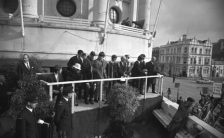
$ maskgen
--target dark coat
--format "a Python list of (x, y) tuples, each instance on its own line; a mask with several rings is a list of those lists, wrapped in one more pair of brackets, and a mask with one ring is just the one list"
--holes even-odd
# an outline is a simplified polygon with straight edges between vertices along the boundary
[[(55, 75), (53, 74), (49, 75), (47, 79), (47, 82), (62, 82), (64, 81), (64, 79), (62, 75), (62, 74), (59, 73), (58, 75), (58, 79), (60, 80), (57, 81)], [(63, 87), (63, 85), (54, 85), (53, 88), (55, 90), (60, 90), (61, 87)]]
[(73, 56), (72, 59), (71, 57), (67, 64), (67, 65), (70, 70), (74, 64), (75, 65), (77, 63), (78, 63), (82, 66), (83, 61), (81, 60), (82, 59), (77, 56)]
[(147, 73), (148, 76), (153, 75), (157, 75), (158, 71), (159, 73), (157, 65), (156, 66), (154, 62), (153, 64), (150, 60), (150, 62), (147, 62), (145, 66), (145, 67), (148, 71), (148, 75)]
[(111, 60), (107, 65), (106, 67), (107, 75), (108, 78), (118, 78), (118, 63), (116, 62), (112, 63)]
[(36, 71), (34, 67), (34, 64), (31, 62), (29, 62), (30, 68), (28, 69), (25, 65), (23, 61), (22, 61), (18, 63), (17, 68), (17, 74), (20, 80), (22, 80), (26, 77), (30, 77), (31, 75), (35, 75)]
[(38, 137), (37, 120), (32, 112), (25, 108), (22, 112), (20, 116), (17, 120), (20, 120), (19, 124), (18, 122), (16, 128), (18, 132), (17, 135), (18, 138), (38, 138)]
[(143, 69), (145, 68), (144, 63), (145, 62), (141, 62), (141, 63), (138, 61), (137, 60), (134, 64), (134, 65), (131, 72), (132, 76), (133, 77), (144, 76), (145, 75)]
[(82, 75), (84, 80), (91, 80), (93, 78), (92, 75), (92, 70), (91, 63), (88, 59), (84, 59), (83, 62), (82, 66), (81, 67), (82, 71), (81, 69)]
[(128, 75), (129, 74), (128, 71), (128, 66), (127, 62), (119, 62), (118, 65), (118, 77), (124, 76), (125, 74)]
[(57, 105), (56, 109), (55, 118), (55, 122), (57, 129), (57, 131), (69, 131), (71, 129), (72, 125), (72, 115), (70, 106), (70, 102), (65, 100), (66, 99), (62, 98), (61, 99)]

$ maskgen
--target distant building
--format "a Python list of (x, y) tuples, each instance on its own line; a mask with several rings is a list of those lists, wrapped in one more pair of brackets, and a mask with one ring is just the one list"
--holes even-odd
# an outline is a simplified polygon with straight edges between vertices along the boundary
[(152, 55), (154, 58), (155, 56), (158, 61), (159, 59), (159, 49), (161, 48), (157, 47), (154, 47), (152, 50)]
[(224, 61), (224, 39), (220, 39), (218, 42), (214, 43), (213, 44), (212, 59), (216, 61)]
[(224, 61), (212, 61), (212, 77), (224, 77)]
[(197, 40), (196, 38), (192, 38), (192, 39), (187, 38), (187, 35), (184, 35), (177, 41), (168, 42), (167, 44), (160, 47), (159, 56), (159, 60), (161, 67), (161, 71), (170, 76), (175, 75), (189, 77), (210, 77), (211, 67), (212, 46), (212, 44), (210, 40)]

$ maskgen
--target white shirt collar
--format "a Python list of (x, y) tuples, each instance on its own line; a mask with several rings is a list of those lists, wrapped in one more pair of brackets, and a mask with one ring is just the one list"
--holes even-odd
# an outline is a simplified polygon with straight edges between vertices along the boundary
[(31, 112), (33, 112), (33, 109), (26, 106), (26, 110), (27, 109)]

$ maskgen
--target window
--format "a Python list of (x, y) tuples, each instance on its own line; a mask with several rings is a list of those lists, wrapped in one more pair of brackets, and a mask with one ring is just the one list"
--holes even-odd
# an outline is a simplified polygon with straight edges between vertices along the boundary
[(200, 49), (200, 54), (202, 54), (202, 49)]
[(191, 48), (191, 53), (194, 53), (194, 48)]
[(74, 15), (76, 11), (76, 5), (74, 1), (72, 0), (60, 0), (57, 4), (57, 10), (62, 16), (66, 17), (70, 17)]
[(17, 9), (19, 5), (18, 0), (3, 0), (2, 2), (3, 6), (3, 10), (7, 13), (14, 13)]
[(201, 64), (201, 57), (199, 57), (199, 63), (197, 64)]
[(187, 53), (187, 49), (188, 50), (186, 46), (184, 49), (184, 53)]
[(119, 21), (119, 13), (116, 7), (112, 7), (111, 9), (110, 7), (109, 13), (109, 17), (112, 23), (118, 23)]
[(197, 48), (195, 48), (195, 54), (197, 54)]

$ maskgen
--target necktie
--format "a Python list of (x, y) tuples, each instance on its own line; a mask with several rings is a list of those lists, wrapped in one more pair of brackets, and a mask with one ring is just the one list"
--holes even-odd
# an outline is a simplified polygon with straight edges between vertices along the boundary
[(30, 69), (29, 63), (26, 63), (27, 68)]

